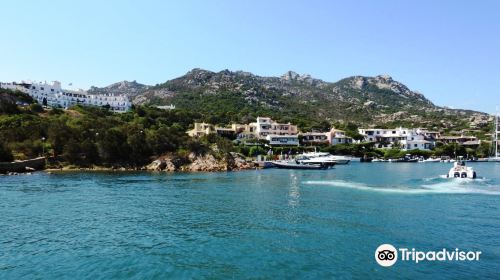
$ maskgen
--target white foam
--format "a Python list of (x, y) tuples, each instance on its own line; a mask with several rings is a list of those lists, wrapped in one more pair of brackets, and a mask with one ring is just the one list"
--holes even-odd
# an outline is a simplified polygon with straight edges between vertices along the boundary
[[(495, 195), (500, 195), (500, 189), (496, 188), (493, 186), (479, 186), (475, 184), (479, 180), (467, 179), (468, 180), (454, 178), (447, 181), (433, 184), (426, 184), (414, 187), (385, 187), (371, 186), (367, 184), (356, 182), (352, 182), (341, 180), (319, 181), (305, 181), (304, 184), (313, 185), (327, 185), (336, 187), (356, 189), (358, 190), (380, 192), (387, 193), (410, 194), (472, 194)], [(490, 189), (483, 189), (486, 187)], [(479, 179), (483, 182), (486, 181)]]

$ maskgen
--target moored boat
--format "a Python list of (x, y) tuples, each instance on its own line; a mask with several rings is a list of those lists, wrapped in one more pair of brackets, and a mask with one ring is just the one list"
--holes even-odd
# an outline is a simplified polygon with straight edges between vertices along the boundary
[(303, 154), (296, 157), (296, 162), (301, 164), (318, 165), (324, 165), (328, 167), (332, 167), (337, 164), (337, 162), (331, 158), (327, 156), (307, 156)]
[(321, 164), (304, 164), (297, 161), (275, 161), (273, 162), (272, 162), (275, 167), (283, 169), (299, 169), (312, 170), (316, 170), (327, 169), (328, 167), (327, 165)]
[(418, 158), (414, 158), (409, 154), (406, 155), (402, 158), (396, 159), (394, 159), (390, 162), (400, 162), (413, 163), (418, 162)]
[(441, 159), (439, 158), (427, 158), (429, 159), (423, 159), (418, 161), (422, 163), (435, 162), (441, 162)]
[(300, 156), (306, 157), (312, 160), (316, 161), (333, 162), (336, 164), (348, 164), (351, 160), (351, 158), (346, 156), (337, 155), (333, 155), (329, 153), (325, 152), (307, 152), (309, 153), (304, 153)]

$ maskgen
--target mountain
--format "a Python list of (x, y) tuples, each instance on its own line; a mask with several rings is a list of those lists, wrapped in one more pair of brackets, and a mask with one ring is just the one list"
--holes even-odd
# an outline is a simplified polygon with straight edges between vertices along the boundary
[(123, 82), (118, 82), (103, 88), (94, 87), (94, 86), (89, 89), (89, 93), (98, 94), (111, 94), (116, 95), (121, 94), (125, 94), (131, 98), (133, 98), (139, 94), (143, 92), (149, 88), (149, 86), (142, 84), (138, 83), (135, 81), (130, 82), (128, 81), (121, 81)]
[(260, 115), (270, 116), (280, 120), (293, 122), (307, 128), (321, 123), (352, 122), (364, 125), (395, 126), (402, 125), (415, 127), (419, 126), (431, 128), (469, 128), (471, 123), (485, 123), (489, 116), (483, 113), (469, 110), (459, 110), (436, 106), (422, 94), (411, 90), (403, 84), (386, 75), (373, 77), (355, 76), (346, 78), (336, 82), (328, 82), (305, 75), (289, 71), (280, 77), (261, 77), (248, 72), (227, 70), (216, 72), (199, 69), (193, 69), (184, 75), (155, 86), (147, 86), (135, 83), (123, 82), (104, 88), (92, 88), (93, 92), (108, 93), (124, 93), (130, 96), (134, 104), (166, 105), (173, 104), (178, 108), (191, 110), (202, 114), (212, 123), (227, 123), (233, 121), (246, 122)]

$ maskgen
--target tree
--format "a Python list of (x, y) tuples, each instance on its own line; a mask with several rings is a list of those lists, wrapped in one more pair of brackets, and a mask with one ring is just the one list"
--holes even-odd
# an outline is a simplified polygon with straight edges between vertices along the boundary
[(48, 132), (48, 139), (50, 142), (55, 156), (59, 155), (63, 153), (64, 146), (74, 134), (70, 128), (66, 124), (64, 120), (59, 118), (53, 120), (49, 123)]
[(330, 131), (331, 127), (331, 126), (330, 122), (324, 120), (312, 126), (312, 129), (315, 130), (322, 132)]
[(387, 159), (395, 159), (400, 158), (405, 154), (399, 149), (386, 149), (384, 154), (384, 158)]
[(42, 105), (45, 106), (47, 106), (48, 105), (47, 100), (48, 99), (44, 97), (42, 101)]
[(12, 155), (12, 150), (5, 144), (7, 143), (0, 143), (0, 162), (10, 162), (14, 160), (13, 153)]
[(192, 138), (187, 141), (186, 146), (188, 149), (190, 151), (196, 154), (197, 155), (204, 155), (210, 150), (208, 146), (197, 139), (194, 139)]
[(88, 139), (83, 141), (80, 146), (81, 153), (82, 153), (84, 157), (83, 162), (84, 162), (88, 164), (95, 164), (99, 163), (99, 156), (98, 149), (95, 143), (94, 143)]
[(252, 146), (249, 151), (249, 156), (256, 157), (254, 156), (261, 155), (265, 154), (265, 150), (262, 148), (258, 146)]
[(117, 163), (127, 161), (129, 153), (129, 148), (127, 142), (127, 136), (118, 128), (113, 128), (106, 131), (103, 136), (98, 143), (100, 157), (103, 159), (104, 163)]
[(167, 127), (162, 125), (157, 129), (150, 129), (146, 131), (148, 145), (151, 147), (153, 153), (157, 155), (161, 155), (167, 152), (171, 152), (175, 151), (188, 141), (188, 137), (183, 128), (177, 125), (172, 125), (171, 127)]
[(151, 150), (147, 142), (143, 130), (133, 133), (128, 136), (127, 142), (130, 149), (129, 158), (132, 163), (137, 166), (143, 165), (143, 164), (147, 163), (151, 154)]
[(43, 107), (40, 104), (36, 103), (35, 103), (30, 105), (30, 109), (31, 111), (36, 113), (40, 113), (44, 111)]
[(71, 140), (67, 142), (64, 146), (63, 151), (63, 158), (70, 163), (74, 164), (78, 164), (81, 163), (81, 152), (79, 144), (76, 141), (72, 139)]

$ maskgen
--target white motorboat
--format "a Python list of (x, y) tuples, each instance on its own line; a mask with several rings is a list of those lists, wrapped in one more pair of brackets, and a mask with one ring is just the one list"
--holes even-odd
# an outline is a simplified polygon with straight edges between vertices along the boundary
[(477, 176), (475, 171), (474, 171), (472, 167), (469, 167), (465, 166), (465, 162), (463, 161), (457, 161), (459, 162), (454, 162), (453, 167), (452, 167), (447, 175), (447, 178), (463, 178), (476, 179)]
[(318, 164), (323, 165), (328, 167), (332, 167), (337, 164), (337, 162), (331, 158), (327, 156), (310, 156), (304, 154), (300, 155), (299, 155), (295, 158), (298, 163), (305, 164), (314, 165)]
[(429, 159), (424, 159), (418, 162), (428, 163), (426, 162), (441, 162), (441, 159), (437, 158), (427, 158)]
[(348, 164), (351, 160), (351, 158), (346, 156), (333, 155), (329, 153), (325, 152), (309, 152), (307, 153), (303, 153), (301, 156), (308, 158), (309, 160), (321, 162), (325, 163), (326, 162), (335, 162), (335, 164)]

